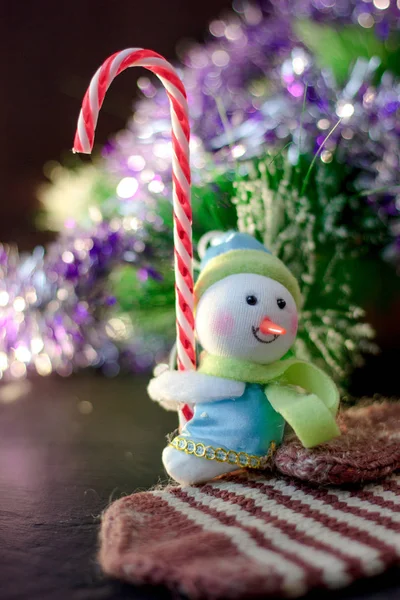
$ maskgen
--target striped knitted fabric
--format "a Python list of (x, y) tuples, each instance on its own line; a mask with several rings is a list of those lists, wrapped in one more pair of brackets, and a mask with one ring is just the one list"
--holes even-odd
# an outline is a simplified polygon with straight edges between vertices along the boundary
[[(297, 452), (296, 440), (291, 439), (277, 456), (277, 467), (311, 482), (271, 473), (239, 471), (200, 486), (179, 487), (175, 486), (134, 494), (116, 501), (104, 513), (101, 528), (99, 560), (106, 574), (134, 584), (163, 585), (192, 599), (250, 598), (259, 596), (298, 597), (315, 588), (341, 588), (360, 578), (373, 576), (400, 562), (400, 476), (392, 472), (400, 467), (400, 451), (394, 452), (393, 441), (398, 448), (400, 405), (385, 404), (352, 411), (340, 421), (344, 433), (339, 442), (319, 448), (307, 455)], [(354, 481), (389, 474), (388, 478), (374, 482), (342, 487), (316, 486), (315, 481)], [(368, 454), (365, 436), (359, 430), (362, 421), (368, 434), (372, 453)], [(363, 474), (354, 477), (358, 459)], [(381, 426), (375, 423), (379, 415)]]
[(198, 487), (171, 487), (161, 490), (135, 494), (118, 500), (106, 511), (102, 522), (100, 560), (104, 571), (109, 575), (136, 584), (164, 585), (193, 599), (246, 598), (261, 596), (299, 597), (314, 587), (338, 589), (360, 578), (379, 574), (392, 565), (400, 562), (400, 476), (393, 476), (378, 485), (369, 484), (361, 490), (319, 489), (307, 484), (274, 477), (267, 478), (259, 474), (241, 473)]

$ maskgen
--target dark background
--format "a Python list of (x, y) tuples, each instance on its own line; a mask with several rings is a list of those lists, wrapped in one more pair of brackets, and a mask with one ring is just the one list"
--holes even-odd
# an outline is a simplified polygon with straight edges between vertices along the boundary
[[(0, 0), (0, 48), (2, 81), (0, 95), (0, 128), (1, 132), (0, 157), (1, 196), (0, 209), (0, 241), (14, 241), (25, 250), (48, 238), (42, 233), (37, 233), (32, 223), (37, 203), (35, 192), (38, 184), (44, 180), (43, 166), (46, 161), (59, 159), (65, 151), (72, 147), (76, 124), (83, 96), (94, 72), (110, 54), (128, 47), (141, 47), (153, 49), (169, 59), (174, 59), (177, 42), (185, 38), (202, 40), (207, 28), (208, 22), (231, 4), (229, 0), (203, 0), (197, 3), (190, 0), (84, 0), (80, 1), (48, 0)], [(108, 92), (96, 132), (96, 142), (101, 146), (110, 135), (123, 128), (132, 110), (132, 101), (136, 91), (135, 79), (143, 73), (140, 69), (133, 69), (120, 75)]]

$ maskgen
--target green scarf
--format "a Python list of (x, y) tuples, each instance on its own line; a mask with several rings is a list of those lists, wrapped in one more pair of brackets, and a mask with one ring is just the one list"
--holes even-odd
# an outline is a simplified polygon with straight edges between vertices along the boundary
[[(312, 447), (330, 440), (340, 434), (335, 418), (339, 404), (339, 393), (336, 386), (329, 376), (313, 364), (297, 359), (290, 350), (282, 359), (270, 364), (264, 365), (234, 358), (215, 356), (203, 352), (198, 372), (213, 376), (236, 380), (248, 383), (256, 383), (265, 385), (265, 392), (268, 399), (275, 411), (281, 414), (293, 429), (305, 447)], [(297, 386), (305, 390), (305, 394), (300, 393), (292, 386)]]

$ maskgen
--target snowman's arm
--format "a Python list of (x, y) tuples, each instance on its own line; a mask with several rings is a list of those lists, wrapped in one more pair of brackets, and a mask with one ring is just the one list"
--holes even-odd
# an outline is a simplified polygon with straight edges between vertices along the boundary
[(198, 403), (215, 401), (242, 396), (245, 389), (245, 383), (228, 379), (216, 377), (199, 373), (195, 371), (164, 371), (161, 375), (151, 380), (148, 387), (148, 393), (151, 399), (158, 402), (168, 410), (177, 410), (179, 404), (198, 404)]
[(272, 383), (265, 388), (265, 392), (268, 399), (275, 411), (281, 414), (285, 420), (291, 426), (305, 448), (310, 448), (322, 443), (324, 443), (340, 435), (340, 430), (336, 422), (335, 416), (337, 409), (327, 405), (320, 397), (312, 393), (308, 394), (299, 392), (291, 386), (286, 386), (279, 383)]

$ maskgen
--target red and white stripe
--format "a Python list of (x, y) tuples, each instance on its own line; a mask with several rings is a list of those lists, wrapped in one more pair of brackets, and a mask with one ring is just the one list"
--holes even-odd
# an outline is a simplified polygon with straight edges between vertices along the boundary
[(241, 598), (250, 595), (294, 597), (299, 596), (314, 588), (337, 588), (345, 586), (360, 578), (373, 576), (400, 562), (400, 530), (399, 515), (400, 477), (356, 489), (318, 488), (310, 484), (243, 472), (200, 486), (172, 487), (126, 497), (113, 504), (103, 516), (100, 562), (107, 573), (129, 581), (162, 584), (193, 599)]
[(92, 151), (98, 115), (108, 88), (115, 77), (129, 67), (145, 67), (156, 75), (163, 83), (170, 101), (172, 128), (172, 143), (173, 153), (172, 160), (174, 227), (174, 244), (176, 295), (177, 352), (178, 368), (182, 370), (194, 369), (196, 365), (194, 323), (192, 225), (191, 194), (191, 180), (189, 158), (189, 149), (190, 131), (187, 98), (185, 88), (176, 71), (168, 61), (156, 52), (139, 48), (130, 48), (114, 54), (107, 59), (95, 74), (84, 97), (79, 117), (73, 151), (87, 153)]
[[(195, 504), (202, 510), (214, 515), (218, 518), (244, 529), (247, 533), (260, 547), (269, 549), (274, 561), (278, 560), (280, 569), (285, 577), (289, 571), (292, 578), (285, 582), (285, 590), (290, 596), (292, 590), (298, 592), (305, 584), (304, 570), (308, 571), (312, 578), (329, 587), (337, 587), (338, 581), (342, 583), (350, 582), (351, 578), (347, 570), (347, 563), (342, 559), (337, 557), (330, 548), (324, 548), (323, 544), (314, 544), (311, 536), (305, 536), (301, 541), (291, 537), (288, 525), (284, 517), (276, 513), (272, 523), (268, 518), (264, 519), (261, 511), (254, 515), (250, 507), (256, 507), (265, 508), (260, 504), (252, 503), (248, 496), (244, 495), (245, 490), (236, 489), (231, 492), (216, 485), (207, 489), (207, 494), (195, 488), (181, 490), (180, 495), (192, 498)], [(274, 515), (274, 510), (268, 511), (268, 515)], [(336, 575), (332, 581), (333, 567)], [(261, 557), (256, 553), (256, 560)], [(270, 559), (269, 566), (273, 564)], [(308, 543), (304, 544), (306, 538)]]
[(245, 557), (273, 570), (281, 576), (284, 583), (285, 591), (291, 596), (291, 591), (301, 588), (304, 593), (304, 571), (294, 556), (290, 557), (276, 551), (272, 544), (267, 543), (263, 544), (253, 535), (250, 523), (245, 525), (239, 521), (231, 518), (231, 513), (226, 513), (226, 503), (222, 510), (216, 510), (207, 503), (208, 497), (203, 505), (201, 501), (203, 494), (194, 488), (186, 489), (175, 488), (169, 495), (163, 497), (174, 510), (181, 511), (197, 524), (201, 525), (204, 530), (215, 533), (222, 533)]

